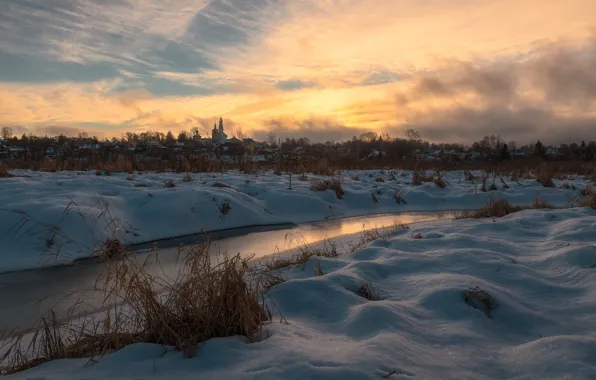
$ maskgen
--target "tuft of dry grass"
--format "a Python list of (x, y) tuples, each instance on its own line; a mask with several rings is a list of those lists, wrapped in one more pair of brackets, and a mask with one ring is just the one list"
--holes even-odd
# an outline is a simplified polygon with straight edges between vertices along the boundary
[(314, 270), (315, 276), (324, 276), (325, 274), (319, 262), (314, 265)]
[(582, 201), (580, 204), (583, 207), (589, 207), (595, 210), (596, 210), (596, 193), (592, 192), (589, 196), (589, 198)]
[(218, 188), (231, 188), (231, 186), (230, 185), (219, 182), (215, 182), (212, 186)]
[(336, 245), (336, 244), (328, 240), (324, 244), (321, 248), (314, 248), (307, 243), (304, 239), (292, 239), (290, 243), (297, 248), (299, 252), (291, 257), (273, 257), (267, 261), (264, 262), (264, 265), (267, 270), (272, 271), (294, 266), (299, 265), (304, 265), (312, 256), (321, 257), (337, 257), (341, 254)]
[(164, 182), (164, 188), (174, 188), (176, 186), (173, 181), (169, 180)]
[(426, 175), (423, 171), (417, 170), (413, 172), (412, 179), (412, 184), (416, 186), (418, 186), (426, 182), (433, 182), (434, 180), (433, 176), (431, 175)]
[(370, 301), (378, 301), (382, 299), (380, 293), (381, 293), (379, 288), (375, 287), (370, 283), (366, 283), (361, 286), (360, 287), (355, 293), (361, 297), (366, 299)]
[(299, 181), (305, 182), (308, 181), (308, 177), (305, 173), (301, 173), (301, 175), (299, 177)]
[(583, 196), (590, 196), (594, 195), (594, 191), (593, 190), (588, 183), (585, 188), (580, 190), (580, 195)]
[(405, 200), (401, 194), (401, 191), (395, 191), (395, 192), (393, 196), (397, 204), (407, 204), (406, 200)]
[(544, 171), (540, 171), (537, 176), (536, 181), (546, 187), (552, 188), (555, 187), (553, 180), (551, 176), (548, 172)]
[(104, 261), (110, 260), (122, 257), (126, 251), (126, 245), (119, 240), (115, 237), (111, 237), (113, 238), (106, 239), (97, 251), (97, 253), (101, 260)]
[(530, 208), (535, 209), (551, 209), (554, 207), (553, 206), (549, 204), (547, 200), (543, 197), (539, 195), (536, 195), (535, 198), (534, 202)]
[(313, 191), (321, 191), (332, 190), (336, 193), (337, 199), (343, 199), (344, 194), (345, 194), (342, 188), (340, 179), (334, 178), (332, 179), (321, 180), (315, 181), (311, 181), (310, 189)]
[(374, 203), (379, 203), (379, 201), (374, 193), (371, 193), (371, 197)]
[(9, 178), (14, 176), (8, 172), (8, 167), (5, 163), (1, 162), (0, 163), (0, 178)]
[(505, 216), (514, 212), (520, 211), (525, 208), (521, 206), (514, 206), (510, 204), (507, 200), (501, 199), (495, 200), (489, 200), (485, 206), (477, 210), (473, 211), (464, 211), (460, 213), (455, 215), (455, 219), (477, 218), (494, 217), (498, 218)]
[(379, 177), (375, 179), (375, 182), (382, 183), (386, 182), (385, 181), (383, 178)]
[(447, 185), (444, 179), (440, 176), (439, 176), (432, 181), (440, 188), (445, 188)]
[(356, 175), (351, 178), (355, 181), (360, 181), (360, 177), (357, 175)]
[(478, 287), (474, 287), (476, 288), (471, 288), (463, 292), (463, 296), (465, 303), (475, 308), (482, 310), (486, 316), (492, 319), (492, 313), (498, 306), (497, 302), (485, 291)]
[(178, 259), (181, 263), (178, 275), (172, 276), (161, 271), (156, 255), (151, 254), (143, 259), (133, 255), (124, 256), (121, 260), (110, 262), (97, 280), (96, 287), (105, 294), (107, 312), (101, 320), (74, 314), (73, 308), (66, 319), (59, 319), (54, 312), (50, 312), (38, 323), (30, 334), (21, 333), (4, 342), (0, 359), (0, 375), (10, 374), (34, 367), (48, 361), (67, 358), (91, 358), (109, 353), (135, 343), (145, 342), (173, 347), (185, 357), (193, 357), (200, 343), (213, 338), (235, 336), (245, 336), (250, 341), (255, 341), (266, 320), (272, 320), (271, 311), (264, 301), (260, 303), (262, 286), (259, 279), (248, 275), (248, 258), (242, 258), (239, 254), (216, 262), (209, 254), (208, 244), (180, 250)]
[(231, 206), (227, 200), (223, 202), (221, 206), (219, 206), (219, 209), (222, 215), (227, 215), (230, 211), (232, 209)]
[(191, 177), (190, 173), (186, 173), (183, 178), (182, 181), (185, 182), (192, 182), (194, 180), (192, 176)]

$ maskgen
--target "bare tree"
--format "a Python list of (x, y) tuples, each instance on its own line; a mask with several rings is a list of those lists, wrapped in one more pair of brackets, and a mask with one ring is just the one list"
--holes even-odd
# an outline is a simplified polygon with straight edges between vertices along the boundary
[(404, 136), (408, 139), (412, 141), (416, 141), (421, 139), (421, 135), (420, 132), (414, 129), (409, 128), (404, 131)]
[(360, 135), (360, 140), (364, 142), (365, 143), (370, 143), (376, 141), (378, 138), (378, 136), (376, 132), (367, 132)]
[(2, 127), (1, 134), (2, 132), (2, 138), (5, 140), (11, 139), (13, 132), (12, 128), (5, 126), (6, 127)]
[(269, 132), (267, 136), (267, 141), (269, 145), (274, 146), (276, 145), (277, 141), (277, 137), (275, 133), (273, 132)]
[(242, 129), (239, 127), (237, 128), (236, 129), (236, 138), (242, 140), (247, 137), (246, 136)]

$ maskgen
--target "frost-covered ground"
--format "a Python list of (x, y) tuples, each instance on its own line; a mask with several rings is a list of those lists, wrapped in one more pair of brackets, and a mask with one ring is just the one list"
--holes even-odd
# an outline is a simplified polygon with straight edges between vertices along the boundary
[[(182, 359), (181, 354), (151, 344), (137, 344), (93, 362), (83, 359), (54, 361), (11, 377), (15, 379), (179, 379), (183, 378), (236, 379), (398, 379), (595, 379), (596, 372), (596, 211), (586, 208), (560, 210), (527, 210), (498, 219), (443, 221), (415, 224), (408, 230), (399, 230), (352, 253), (336, 258), (312, 257), (304, 267), (295, 267), (284, 272), (289, 281), (272, 288), (267, 302), (275, 305), (273, 323), (267, 325), (268, 338), (251, 345), (240, 337), (215, 339), (201, 345), (194, 359)], [(490, 294), (498, 305), (490, 317), (463, 302), (463, 291), (477, 286)], [(367, 282), (378, 288), (383, 299), (372, 302), (354, 293)], [(312, 268), (318, 263), (326, 274), (316, 277)], [(290, 324), (279, 323), (278, 308)]]
[[(96, 245), (115, 234), (127, 244), (137, 243), (213, 230), (254, 225), (309, 222), (326, 219), (388, 212), (458, 210), (477, 208), (491, 197), (505, 198), (515, 204), (531, 204), (538, 193), (554, 204), (563, 206), (585, 186), (583, 179), (565, 181), (576, 185), (577, 189), (545, 188), (534, 180), (523, 180), (519, 183), (507, 181), (510, 188), (504, 189), (499, 179), (496, 183), (498, 190), (484, 193), (479, 190), (481, 181), (470, 182), (465, 180), (462, 172), (448, 172), (443, 175), (448, 187), (440, 188), (434, 183), (412, 186), (412, 172), (376, 171), (345, 172), (337, 177), (342, 179), (343, 199), (338, 199), (333, 190), (315, 192), (310, 190), (310, 181), (328, 178), (309, 174), (307, 181), (300, 181), (299, 176), (293, 176), (291, 190), (288, 175), (278, 176), (270, 172), (252, 175), (231, 172), (218, 174), (195, 174), (190, 182), (183, 182), (183, 174), (165, 173), (151, 173), (119, 174), (96, 176), (94, 172), (70, 172), (48, 173), (25, 171), (12, 171), (17, 177), (0, 179), (0, 272), (67, 263), (78, 258), (90, 256)], [(394, 194), (399, 194), (408, 204), (397, 204)], [(166, 181), (171, 181), (175, 187), (163, 187)], [(213, 187), (217, 182), (231, 187)], [(555, 185), (560, 186), (564, 182), (555, 180)]]

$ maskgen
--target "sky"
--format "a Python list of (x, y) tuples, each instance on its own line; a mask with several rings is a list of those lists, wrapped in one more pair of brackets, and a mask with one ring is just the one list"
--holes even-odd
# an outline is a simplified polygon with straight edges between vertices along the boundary
[(491, 134), (501, 134), (506, 141), (530, 142), (540, 139), (548, 143), (596, 140), (596, 4), (593, 0), (25, 0), (0, 0), (0, 126), (9, 126), (17, 133), (55, 134), (84, 132), (102, 137), (120, 136), (127, 131), (180, 131), (198, 127), (203, 134), (209, 134), (214, 122), (222, 116), (229, 136), (242, 129), (245, 134), (263, 140), (271, 131), (280, 137), (308, 137), (313, 141), (342, 140), (371, 130), (399, 138), (407, 127), (419, 130), (423, 138), (437, 142), (472, 142)]

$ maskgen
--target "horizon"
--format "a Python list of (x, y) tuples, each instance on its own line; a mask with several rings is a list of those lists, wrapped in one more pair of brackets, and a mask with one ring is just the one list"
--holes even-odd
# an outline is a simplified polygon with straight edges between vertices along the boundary
[(214, 122), (223, 117), (230, 138), (238, 127), (256, 140), (264, 140), (271, 130), (279, 137), (307, 137), (314, 142), (347, 140), (370, 131), (401, 138), (405, 129), (414, 128), (429, 142), (470, 144), (492, 134), (523, 144), (540, 140), (547, 145), (596, 140), (596, 19), (596, 3), (588, 0), (556, 1), (450, 1), (316, 0), (174, 0), (169, 2), (130, 0), (21, 1), (5, 0), (0, 25), (0, 126), (10, 126), (15, 134), (77, 135), (80, 131), (103, 138), (150, 130), (174, 134), (197, 127), (203, 136), (209, 133)]

